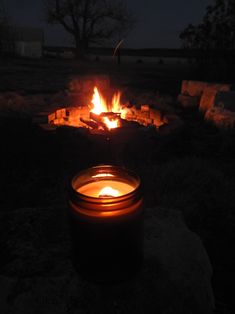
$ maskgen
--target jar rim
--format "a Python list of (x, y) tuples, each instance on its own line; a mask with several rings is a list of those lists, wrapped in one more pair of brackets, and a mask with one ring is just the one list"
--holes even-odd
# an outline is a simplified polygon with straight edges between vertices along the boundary
[[(101, 204), (105, 206), (111, 204), (126, 201), (134, 196), (138, 197), (140, 195), (141, 183), (140, 177), (132, 171), (124, 167), (111, 165), (98, 165), (81, 171), (76, 174), (72, 179), (70, 183), (70, 191), (72, 199), (79, 201), (82, 201), (92, 203)], [(113, 197), (105, 197), (105, 198), (86, 195), (81, 193), (77, 191), (78, 188), (87, 184), (94, 182), (102, 181), (101, 178), (109, 179), (107, 178), (117, 179), (116, 181), (129, 183), (134, 189), (128, 193), (119, 196)], [(104, 175), (106, 174), (110, 174), (110, 177)], [(82, 181), (83, 180), (82, 184), (78, 184)], [(102, 209), (105, 210), (105, 208)]]

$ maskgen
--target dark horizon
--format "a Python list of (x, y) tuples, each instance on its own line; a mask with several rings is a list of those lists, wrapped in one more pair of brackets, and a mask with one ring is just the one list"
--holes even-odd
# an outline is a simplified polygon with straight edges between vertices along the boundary
[[(141, 1), (128, 0), (127, 4), (137, 18), (137, 24), (125, 40), (124, 47), (137, 49), (146, 48), (180, 48), (181, 45), (179, 37), (180, 32), (190, 23), (197, 24), (201, 21), (206, 9), (207, 5), (212, 4), (214, 0), (203, 0), (199, 2), (195, 0), (189, 2), (186, 0), (180, 0), (173, 3), (169, 0), (162, 0), (157, 2), (153, 0), (149, 1), (148, 7)], [(18, 26), (38, 27), (44, 29), (45, 39), (45, 44), (49, 46), (73, 46), (73, 41), (70, 35), (59, 25), (49, 25), (43, 21), (42, 1), (36, 1), (24, 0), (22, 1), (12, 0), (3, 1), (9, 18), (10, 24)], [(170, 24), (165, 22), (170, 20)]]

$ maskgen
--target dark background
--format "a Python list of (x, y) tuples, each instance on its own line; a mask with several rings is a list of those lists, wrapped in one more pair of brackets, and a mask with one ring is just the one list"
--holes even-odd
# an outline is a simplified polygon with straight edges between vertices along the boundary
[[(193, 0), (189, 1), (185, 0), (179, 0), (175, 1), (169, 0), (150, 0), (146, 1), (136, 0), (127, 0), (125, 2), (135, 15), (137, 20), (137, 24), (125, 41), (125, 46), (133, 48), (180, 48), (180, 42), (178, 36), (181, 31), (185, 28), (188, 23), (198, 24), (202, 19), (206, 6), (212, 3), (212, 0)], [(8, 11), (9, 17), (13, 24), (16, 24), (20, 26), (27, 26), (42, 27), (45, 32), (45, 39), (46, 45), (55, 45), (64, 46), (72, 44), (72, 40), (60, 26), (48, 26), (43, 20), (42, 1), (37, 1), (25, 0), (21, 1), (13, 0), (5, 0), (5, 6)]]

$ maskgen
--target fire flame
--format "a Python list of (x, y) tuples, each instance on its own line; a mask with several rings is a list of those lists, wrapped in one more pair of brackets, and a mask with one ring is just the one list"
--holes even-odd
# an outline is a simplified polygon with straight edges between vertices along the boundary
[[(121, 93), (119, 92), (115, 93), (112, 98), (110, 111), (107, 102), (99, 91), (97, 87), (95, 85), (91, 102), (92, 104), (92, 108), (93, 109), (89, 110), (97, 115), (99, 115), (102, 113), (111, 112), (116, 113), (120, 113), (121, 111), (121, 102), (120, 104)], [(109, 117), (105, 117), (104, 116), (103, 121), (109, 129), (113, 129), (119, 127), (119, 119), (110, 119)]]
[(117, 128), (119, 125), (119, 121), (118, 119), (112, 120), (111, 121), (108, 117), (104, 117), (103, 122), (105, 123), (109, 130), (112, 129)]
[(104, 187), (101, 191), (100, 190), (99, 197), (104, 197), (102, 198), (109, 197), (118, 197), (120, 195), (119, 191), (112, 188), (113, 187), (106, 186), (108, 187)]
[(112, 112), (117, 113), (121, 112), (121, 107), (120, 100), (121, 94), (122, 93), (118, 92), (114, 94), (112, 100)]
[(95, 113), (95, 114), (99, 115), (103, 112), (108, 112), (107, 104), (105, 100), (99, 92), (97, 87), (94, 87), (94, 91), (91, 103), (92, 103), (94, 107), (92, 108), (91, 112)]

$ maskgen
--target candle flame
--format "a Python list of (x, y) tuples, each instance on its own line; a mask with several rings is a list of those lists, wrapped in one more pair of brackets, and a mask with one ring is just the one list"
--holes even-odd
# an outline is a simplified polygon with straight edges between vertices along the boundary
[(99, 194), (99, 197), (105, 198), (108, 197), (116, 197), (120, 196), (120, 192), (119, 191), (112, 188), (112, 187), (106, 186), (108, 187), (104, 187), (103, 190), (102, 188)]

